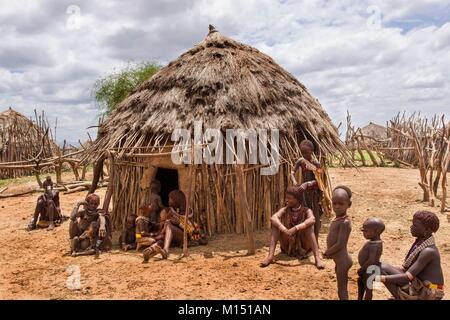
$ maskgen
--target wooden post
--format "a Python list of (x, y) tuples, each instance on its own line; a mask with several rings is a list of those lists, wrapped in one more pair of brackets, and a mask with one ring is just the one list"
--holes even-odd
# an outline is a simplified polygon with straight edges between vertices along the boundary
[(88, 167), (88, 164), (84, 164), (82, 168), (81, 181), (85, 181), (86, 179), (86, 175)]
[(429, 202), (431, 207), (434, 207), (435, 203), (435, 197), (436, 195), (434, 191), (433, 184), (433, 171), (435, 163), (435, 156), (437, 151), (435, 145), (434, 141), (431, 141), (431, 150), (429, 158), (429, 186), (428, 191), (429, 189)]
[(377, 145), (374, 145), (375, 152), (376, 152), (380, 160), (381, 164), (381, 166), (385, 167), (386, 165), (386, 163), (384, 159), (384, 155), (382, 154)]
[(62, 165), (60, 161), (58, 159), (55, 165), (56, 179), (57, 184), (61, 185), (63, 184), (62, 177)]
[(72, 170), (74, 175), (75, 181), (81, 181), (80, 178), (79, 174), (78, 169), (79, 166), (77, 162), (71, 161), (66, 161), (70, 166)]
[(109, 172), (110, 173), (109, 177), (109, 181), (104, 201), (103, 208), (104, 212), (107, 213), (109, 209), (109, 205), (113, 194), (114, 188), (114, 182), (115, 176), (114, 171), (114, 155), (112, 151), (108, 151), (107, 154), (106, 154), (109, 160), (110, 169)]
[(424, 157), (423, 150), (421, 147), (420, 143), (415, 132), (414, 128), (411, 125), (411, 131), (413, 136), (413, 140), (415, 149), (416, 156), (419, 162), (419, 170), (421, 178), (421, 182), (419, 184), (423, 190), (423, 202), (429, 202), (430, 200), (430, 193), (429, 186), (427, 178), (427, 170)]
[(446, 147), (444, 153), (443, 151), (443, 156), (441, 164), (442, 175), (441, 188), (442, 186), (441, 207), (441, 211), (442, 213), (446, 212), (446, 208), (447, 188), (447, 176), (448, 170), (450, 163), (450, 122), (447, 129), (443, 129), (447, 131), (446, 143)]
[(357, 146), (357, 150), (360, 156), (362, 164), (364, 167), (367, 166), (367, 165), (364, 154), (363, 153), (361, 149), (361, 145), (358, 137), (355, 137), (356, 142)]
[(43, 188), (43, 184), (40, 178), (40, 170), (38, 165), (35, 170), (34, 168), (34, 173), (38, 184), (39, 186), (39, 188)]
[(183, 257), (187, 257), (189, 256), (188, 247), (188, 237), (187, 233), (188, 219), (189, 216), (191, 211), (190, 210), (192, 206), (193, 192), (193, 184), (195, 177), (196, 172), (195, 168), (194, 157), (194, 141), (192, 141), (191, 144), (191, 163), (189, 169), (189, 184), (188, 191), (186, 197), (186, 210), (184, 218), (184, 222), (183, 241)]
[(378, 162), (376, 158), (373, 154), (369, 147), (365, 142), (364, 137), (361, 130), (359, 129), (358, 129), (361, 140), (360, 139), (362, 147), (365, 149), (371, 159), (373, 167), (374, 166), (379, 166)]
[(251, 255), (255, 254), (256, 251), (253, 230), (253, 224), (251, 215), (248, 203), (247, 198), (244, 181), (244, 173), (242, 165), (235, 165), (236, 178), (237, 190), (240, 204), (241, 216), (244, 217), (244, 223), (248, 239), (248, 246), (249, 244), (248, 254)]
[[(103, 167), (106, 156), (104, 155), (102, 155), (100, 159), (99, 158), (95, 164), (94, 163), (93, 177), (93, 181), (91, 187), (89, 191), (90, 193), (94, 193), (97, 188), (98, 184), (100, 180), (101, 174), (103, 170)], [(110, 182), (111, 184), (111, 180), (110, 178)]]

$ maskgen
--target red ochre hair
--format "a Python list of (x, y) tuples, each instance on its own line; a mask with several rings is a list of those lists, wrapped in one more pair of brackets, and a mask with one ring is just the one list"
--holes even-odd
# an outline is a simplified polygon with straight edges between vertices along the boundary
[(88, 195), (87, 195), (85, 199), (86, 201), (87, 202), (94, 201), (98, 204), (100, 204), (100, 197), (98, 195), (94, 194), (90, 194)]
[(296, 199), (300, 201), (302, 200), (303, 190), (299, 187), (301, 186), (291, 186), (287, 188), (286, 193), (286, 194), (290, 194), (296, 198)]
[(421, 221), (426, 228), (431, 230), (434, 233), (438, 231), (440, 224), (439, 217), (438, 219), (437, 215), (432, 212), (428, 211), (419, 211), (415, 213), (413, 218), (418, 220)]

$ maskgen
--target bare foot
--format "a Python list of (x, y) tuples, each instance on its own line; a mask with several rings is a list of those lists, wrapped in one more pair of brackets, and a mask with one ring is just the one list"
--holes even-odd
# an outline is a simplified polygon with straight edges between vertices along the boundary
[(144, 260), (143, 263), (148, 263), (149, 259), (157, 254), (157, 253), (152, 246), (149, 248), (145, 249), (143, 253)]
[(49, 231), (53, 230), (55, 228), (53, 223), (49, 225), (47, 229)]
[(163, 259), (167, 259), (168, 258), (168, 254), (166, 250), (162, 248), (158, 245), (154, 245), (153, 247), (156, 252), (161, 254), (163, 258)]
[(299, 259), (302, 260), (308, 259), (312, 254), (313, 253), (312, 250), (307, 250), (309, 251), (303, 250), (303, 255), (302, 252), (299, 254)]
[(260, 263), (260, 267), (263, 268), (265, 268), (269, 266), (269, 265), (274, 263), (274, 259), (269, 257), (267, 258), (263, 261)]
[(322, 270), (326, 268), (325, 267), (322, 263), (321, 261), (317, 262), (316, 261), (315, 265), (318, 270)]
[(63, 257), (68, 257), (72, 256), (73, 251), (69, 251), (65, 252), (62, 256)]
[(308, 253), (308, 251), (302, 248), (301, 249), (300, 247), (299, 252), (298, 254), (300, 258), (304, 256)]

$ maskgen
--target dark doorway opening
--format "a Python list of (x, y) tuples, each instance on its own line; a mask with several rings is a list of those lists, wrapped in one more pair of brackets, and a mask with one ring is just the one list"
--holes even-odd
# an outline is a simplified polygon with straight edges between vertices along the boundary
[(179, 182), (178, 172), (177, 170), (158, 168), (155, 179), (161, 182), (161, 190), (160, 194), (162, 201), (165, 206), (168, 206), (168, 198), (169, 194), (171, 191), (179, 189), (179, 185), (178, 180)]

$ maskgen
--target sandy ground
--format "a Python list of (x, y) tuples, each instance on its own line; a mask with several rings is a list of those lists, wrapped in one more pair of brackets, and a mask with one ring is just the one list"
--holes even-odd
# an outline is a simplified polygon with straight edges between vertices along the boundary
[[(333, 261), (325, 260), (326, 269), (320, 272), (312, 265), (312, 259), (303, 261), (279, 255), (277, 263), (265, 269), (259, 268), (258, 264), (266, 255), (268, 250), (269, 232), (257, 232), (256, 237), (257, 255), (247, 257), (245, 236), (225, 235), (214, 237), (206, 247), (192, 248), (189, 259), (178, 260), (182, 250), (174, 249), (166, 262), (156, 257), (147, 265), (141, 264), (141, 255), (135, 252), (123, 253), (116, 249), (95, 259), (91, 257), (72, 258), (62, 256), (68, 249), (68, 222), (52, 231), (40, 230), (29, 233), (24, 229), (30, 218), (36, 199), (36, 195), (0, 200), (0, 299), (337, 299)], [(349, 250), (355, 261), (350, 273), (349, 289), (351, 298), (356, 300), (357, 290), (356, 283), (357, 257), (358, 251), (365, 241), (359, 229), (364, 220), (371, 216), (381, 217), (388, 227), (383, 236), (384, 244), (383, 261), (399, 265), (413, 240), (408, 230), (413, 212), (419, 209), (432, 209), (420, 202), (421, 192), (417, 184), (419, 172), (415, 170), (387, 168), (367, 168), (360, 171), (339, 169), (331, 169), (333, 185), (344, 184), (350, 186), (354, 192), (354, 205), (350, 213), (353, 220), (353, 230), (349, 244)], [(450, 235), (450, 227), (446, 216), (439, 213), (442, 225), (436, 237), (441, 254), (445, 278), (450, 279), (450, 246), (447, 240)], [(75, 202), (83, 198), (83, 193), (62, 196), (62, 210), (68, 215)], [(79, 269), (81, 287), (77, 290), (69, 288), (72, 279)], [(385, 299), (390, 297), (385, 289), (374, 291), (374, 299)], [(320, 239), (320, 246), (324, 249), (327, 227), (325, 222)], [(450, 298), (450, 292), (446, 288), (446, 296)], [(432, 208), (434, 212), (438, 213), (438, 208)], [(104, 189), (98, 192), (103, 196)]]

